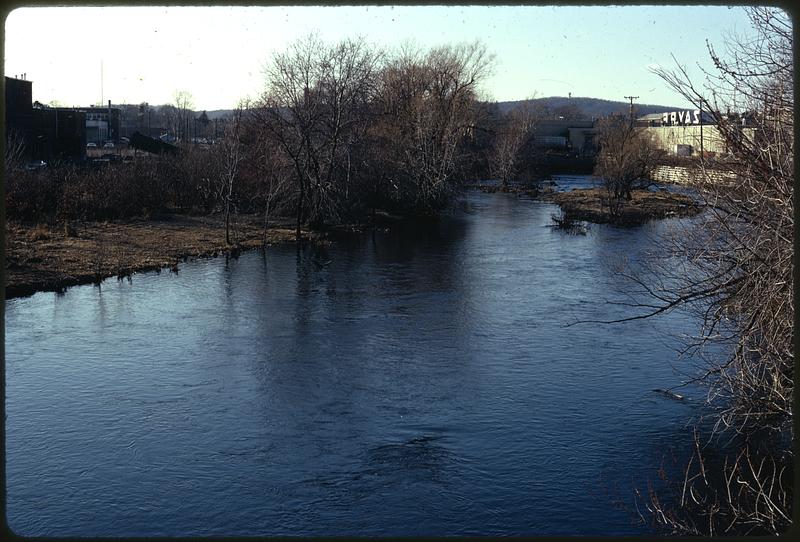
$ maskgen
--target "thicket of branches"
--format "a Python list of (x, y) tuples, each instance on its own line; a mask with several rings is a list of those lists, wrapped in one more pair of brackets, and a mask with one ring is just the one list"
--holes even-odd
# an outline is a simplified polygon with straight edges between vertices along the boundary
[[(693, 82), (684, 68), (657, 71), (661, 78), (696, 106), (711, 113), (732, 154), (732, 160), (700, 163), (696, 171), (700, 194), (709, 210), (703, 223), (670, 240), (669, 253), (684, 263), (676, 270), (674, 259), (655, 269), (650, 277), (632, 277), (650, 300), (645, 303), (653, 315), (682, 306), (696, 310), (703, 324), (698, 336), (687, 345), (687, 351), (705, 356), (705, 366), (694, 380), (708, 386), (708, 401), (714, 408), (715, 436), (733, 434), (735, 445), (716, 452), (723, 456), (712, 464), (705, 460), (721, 441), (714, 437), (704, 446), (698, 446), (672, 510), (655, 496), (648, 505), (654, 521), (674, 532), (700, 534), (784, 532), (791, 522), (793, 456), (792, 449), (794, 338), (794, 197), (794, 86), (793, 41), (791, 19), (783, 12), (771, 7), (748, 8), (753, 28), (752, 35), (730, 37), (723, 52), (708, 46), (716, 69), (701, 86)], [(729, 172), (735, 181), (721, 184), (712, 172)], [(743, 112), (754, 132), (743, 131), (737, 112)]]
[(631, 199), (633, 190), (646, 187), (652, 184), (652, 173), (665, 153), (653, 141), (651, 135), (644, 129), (633, 126), (629, 118), (624, 116), (611, 116), (597, 121), (597, 142), (599, 149), (595, 165), (595, 174), (602, 178), (607, 192), (607, 202), (612, 215), (617, 215), (623, 202)]
[(489, 164), (491, 176), (506, 186), (512, 179), (530, 180), (533, 173), (532, 159), (538, 154), (534, 144), (533, 136), (537, 113), (531, 105), (523, 105), (506, 114), (504, 118), (498, 119), (497, 126), (489, 154)]
[(379, 49), (359, 38), (326, 43), (313, 33), (272, 54), (265, 67), (265, 90), (256, 101), (241, 104), (230, 118), (213, 123), (215, 145), (198, 147), (190, 144), (194, 120), (208, 133), (208, 118), (190, 119), (191, 95), (178, 91), (175, 104), (152, 108), (143, 103), (139, 111), (140, 123), (174, 127), (183, 150), (178, 157), (143, 157), (130, 164), (110, 164), (100, 169), (53, 165), (43, 171), (26, 171), (13, 151), (6, 161), (8, 216), (12, 219), (36, 222), (56, 220), (120, 218), (156, 212), (219, 212), (223, 217), (229, 242), (230, 223), (241, 212), (263, 212), (265, 232), (273, 216), (294, 216), (298, 238), (304, 225), (318, 229), (337, 224), (366, 221), (379, 210), (402, 216), (435, 216), (448, 206), (466, 182), (493, 178), (505, 183), (537, 179), (539, 153), (532, 138), (536, 120), (544, 113), (523, 105), (504, 114), (482, 94), (481, 86), (493, 69), (493, 56), (480, 41), (424, 48), (408, 43), (392, 51)]
[[(176, 157), (149, 157), (136, 159), (134, 164), (110, 164), (100, 169), (53, 165), (46, 171), (26, 171), (14, 156), (7, 157), (7, 209), (10, 218), (31, 221), (116, 218), (161, 211), (220, 212), (227, 226), (242, 211), (263, 212), (265, 229), (275, 214), (294, 216), (298, 237), (303, 224), (316, 228), (365, 220), (378, 209), (401, 215), (436, 215), (450, 203), (465, 181), (496, 176), (504, 182), (530, 176), (531, 165), (522, 159), (530, 148), (533, 114), (525, 109), (501, 116), (496, 107), (481, 98), (481, 85), (493, 69), (493, 57), (479, 41), (424, 49), (408, 43), (394, 51), (381, 50), (360, 39), (346, 39), (331, 45), (310, 34), (271, 56), (265, 68), (265, 92), (254, 102), (241, 104), (233, 116), (214, 128), (217, 136), (215, 145), (198, 147), (181, 140), (182, 152)], [(182, 127), (188, 126), (189, 94), (176, 94), (175, 118)]]
[(406, 213), (435, 214), (448, 203), (473, 159), (469, 150), (477, 118), (479, 85), (489, 73), (492, 58), (481, 43), (461, 44), (424, 50), (408, 45), (391, 54), (374, 49), (361, 39), (349, 39), (328, 46), (313, 34), (292, 44), (288, 49), (273, 56), (266, 69), (267, 88), (260, 101), (247, 112), (260, 149), (274, 149), (272, 177), (279, 176), (295, 211), (298, 235), (303, 221), (317, 227), (354, 219), (378, 207)]
[(207, 152), (189, 147), (177, 157), (150, 157), (127, 163), (111, 163), (96, 167), (83, 167), (72, 163), (52, 164), (46, 169), (30, 171), (20, 167), (13, 169), (6, 163), (5, 185), (6, 211), (8, 218), (31, 223), (53, 223), (74, 220), (103, 220), (155, 214), (168, 208), (205, 213), (213, 211), (217, 204), (213, 187), (219, 176), (219, 154), (214, 150)]

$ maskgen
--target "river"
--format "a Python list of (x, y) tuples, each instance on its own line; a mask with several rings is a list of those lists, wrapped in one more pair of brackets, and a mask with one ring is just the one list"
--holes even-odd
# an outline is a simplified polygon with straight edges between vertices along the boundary
[(693, 331), (694, 321), (679, 312), (618, 325), (570, 324), (580, 319), (615, 318), (633, 314), (629, 308), (605, 303), (621, 299), (613, 263), (654, 247), (654, 237), (677, 221), (667, 219), (632, 229), (592, 224), (585, 235), (570, 235), (548, 227), (556, 206), (513, 195), (469, 192), (458, 210), (423, 228), (403, 226), (300, 252), (289, 246), (182, 264), (179, 272), (135, 274), (131, 281), (116, 280), (6, 301), (6, 454), (7, 518), (11, 529), (23, 536), (389, 535), (625, 535), (649, 533), (632, 514), (634, 488), (645, 489), (669, 454), (685, 452), (691, 442), (686, 422), (700, 401), (674, 401), (651, 391), (679, 383), (676, 334)]

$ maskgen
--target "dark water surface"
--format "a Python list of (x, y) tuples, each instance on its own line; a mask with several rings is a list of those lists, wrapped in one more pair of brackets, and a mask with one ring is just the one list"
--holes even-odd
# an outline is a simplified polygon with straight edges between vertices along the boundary
[(236, 261), (222, 258), (182, 264), (179, 274), (136, 274), (131, 282), (114, 280), (6, 302), (6, 427), (7, 521), (17, 533), (30, 536), (291, 535), (640, 534), (648, 531), (614, 503), (615, 495), (632, 503), (632, 487), (646, 487), (672, 446), (689, 446), (685, 425), (694, 403), (671, 401), (650, 391), (677, 383), (673, 334), (692, 330), (691, 320), (680, 314), (618, 326), (564, 325), (580, 318), (609, 318), (631, 314), (605, 300), (620, 300), (609, 263), (652, 247), (651, 236), (672, 224), (669, 220), (632, 229), (593, 224), (586, 236), (572, 236), (547, 228), (556, 206), (503, 194), (469, 193), (463, 210), (422, 231), (405, 227), (299, 253), (291, 246), (247, 253)]

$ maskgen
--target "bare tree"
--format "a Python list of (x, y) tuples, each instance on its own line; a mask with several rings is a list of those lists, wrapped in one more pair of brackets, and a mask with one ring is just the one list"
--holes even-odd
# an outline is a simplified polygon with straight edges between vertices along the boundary
[(225, 228), (226, 244), (231, 245), (231, 218), (236, 216), (238, 210), (234, 198), (235, 185), (239, 174), (239, 170), (243, 155), (243, 145), (241, 139), (241, 129), (244, 104), (240, 103), (233, 115), (232, 121), (227, 125), (225, 135), (222, 141), (217, 147), (220, 154), (220, 161), (221, 169), (218, 188), (218, 198), (222, 202), (222, 206)]
[(490, 156), (490, 168), (493, 176), (501, 181), (504, 186), (519, 173), (523, 151), (526, 143), (532, 134), (534, 122), (534, 113), (528, 103), (524, 103), (505, 116), (495, 137)]
[(263, 204), (264, 212), (262, 238), (262, 244), (266, 245), (268, 228), (270, 223), (271, 213), (275, 211), (276, 205), (286, 199), (290, 188), (292, 176), (292, 165), (288, 158), (274, 142), (269, 133), (257, 122), (250, 122), (255, 133), (255, 154), (254, 158), (258, 189), (256, 197)]
[(275, 54), (266, 69), (267, 88), (257, 112), (258, 119), (294, 167), (294, 179), (298, 187), (296, 236), (300, 238), (300, 227), (305, 217), (316, 226), (339, 217), (340, 193), (347, 193), (353, 163), (351, 149), (361, 135), (368, 120), (367, 107), (374, 91), (375, 76), (380, 60), (380, 53), (372, 51), (363, 39), (347, 39), (329, 47), (313, 34), (292, 44), (286, 51)]
[(190, 129), (189, 125), (193, 115), (192, 108), (194, 107), (193, 98), (191, 93), (185, 90), (175, 91), (174, 100), (176, 111), (176, 136), (183, 140), (189, 139)]
[[(724, 54), (708, 46), (716, 70), (708, 74), (704, 85), (694, 84), (684, 67), (656, 71), (669, 85), (697, 107), (711, 115), (731, 154), (715, 161), (701, 160), (695, 173), (698, 191), (709, 210), (701, 223), (688, 225), (672, 238), (665, 239), (668, 258), (654, 260), (650, 277), (629, 275), (647, 301), (634, 303), (648, 311), (630, 318), (643, 318), (682, 307), (695, 311), (703, 325), (696, 337), (687, 343), (685, 352), (700, 354), (706, 366), (691, 381), (708, 385), (708, 404), (714, 408), (715, 430), (742, 436), (740, 452), (728, 457), (713, 477), (711, 466), (703, 463), (706, 451), (698, 446), (694, 466), (687, 467), (682, 490), (690, 499), (678, 501), (678, 510), (671, 512), (656, 498), (651, 498), (649, 508), (656, 523), (676, 532), (702, 533), (743, 532), (781, 533), (791, 524), (792, 480), (789, 474), (793, 459), (792, 448), (794, 340), (794, 219), (793, 38), (791, 21), (786, 13), (771, 7), (748, 7), (753, 30), (750, 35), (729, 37)], [(699, 512), (704, 521), (694, 521)]]
[(257, 113), (258, 119), (293, 165), (298, 192), (296, 219), (296, 236), (300, 238), (300, 227), (304, 217), (317, 226), (339, 218), (340, 194), (348, 191), (353, 163), (350, 150), (366, 129), (368, 106), (373, 94), (381, 53), (372, 51), (363, 39), (347, 39), (329, 47), (313, 34), (294, 43), (285, 51), (274, 55), (266, 69), (267, 87)]
[[(734, 325), (736, 346), (733, 356), (717, 369), (727, 377), (718, 379), (731, 399), (738, 398), (722, 418), (724, 424), (730, 426), (781, 420), (780, 427), (791, 421), (793, 348), (794, 163), (792, 27), (787, 15), (779, 10), (759, 7), (748, 9), (756, 36), (728, 42), (729, 54), (724, 59), (710, 48), (717, 70), (704, 92), (693, 85), (683, 68), (658, 72), (673, 88), (712, 115), (731, 153), (730, 157), (713, 162), (702, 161), (697, 172), (700, 194), (711, 211), (704, 228), (676, 245), (698, 267), (697, 279), (684, 284), (683, 292), (705, 291), (701, 298), (713, 300), (712, 311), (708, 313), (707, 328), (715, 333), (726, 319)], [(738, 118), (726, 112), (740, 104), (744, 99), (752, 112), (749, 124), (755, 124), (755, 131), (744, 130)], [(715, 98), (711, 103), (705, 96), (714, 89)], [(730, 182), (720, 183), (720, 173), (725, 173)], [(715, 336), (705, 333), (705, 340), (711, 340)]]
[(156, 111), (153, 111), (153, 118), (151, 119), (155, 126), (169, 130), (177, 138), (180, 134), (181, 118), (179, 109), (175, 106), (170, 104), (165, 104), (158, 107)]
[(595, 174), (602, 177), (610, 198), (619, 203), (621, 199), (630, 200), (634, 189), (646, 187), (652, 183), (651, 176), (662, 153), (645, 130), (632, 126), (627, 118), (620, 116), (610, 116), (599, 121), (597, 127), (597, 138), (599, 149), (595, 169)]
[(430, 212), (442, 207), (455, 189), (454, 176), (463, 160), (463, 143), (474, 128), (475, 102), (480, 83), (490, 74), (493, 57), (479, 41), (466, 44), (439, 47), (423, 52), (411, 45), (406, 45), (388, 63), (383, 72), (381, 95), (382, 108), (385, 114), (382, 130), (388, 144), (385, 154), (391, 177), (388, 181), (402, 197), (410, 195), (417, 209)]

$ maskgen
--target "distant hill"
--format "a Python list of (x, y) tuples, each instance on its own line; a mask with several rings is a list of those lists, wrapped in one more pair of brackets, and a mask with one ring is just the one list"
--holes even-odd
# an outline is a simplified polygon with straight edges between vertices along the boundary
[[(221, 118), (228, 117), (232, 116), (234, 109), (222, 109), (218, 110), (207, 110), (206, 113), (209, 119), (209, 120), (213, 120)], [(200, 111), (197, 112), (199, 115)]]
[[(518, 107), (525, 102), (529, 102), (537, 108), (543, 108), (554, 112), (561, 107), (579, 111), (586, 119), (597, 118), (618, 113), (625, 114), (629, 112), (630, 102), (616, 101), (585, 97), (558, 97), (547, 97), (530, 100), (506, 101), (497, 103), (500, 112), (504, 114)], [(637, 116), (668, 111), (682, 110), (686, 107), (634, 103), (635, 111)]]

